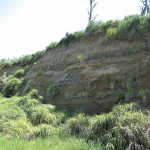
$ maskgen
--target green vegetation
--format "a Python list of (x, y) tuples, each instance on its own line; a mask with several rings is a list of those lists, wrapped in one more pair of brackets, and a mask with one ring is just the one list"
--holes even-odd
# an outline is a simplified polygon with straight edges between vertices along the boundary
[(24, 66), (29, 65), (27, 64), (33, 63), (43, 56), (45, 52), (45, 50), (41, 51), (39, 51), (34, 54), (28, 55), (23, 56), (19, 58), (8, 59), (4, 59), (0, 60), (0, 68), (3, 67), (1, 68), (6, 67), (10, 67), (14, 65), (19, 65), (17, 64)]
[(49, 46), (47, 46), (46, 50), (52, 50), (59, 44), (56, 42), (52, 42), (52, 44), (51, 42)]
[[(25, 71), (21, 69), (17, 71), (12, 75), (7, 76), (6, 72), (0, 79), (0, 82), (2, 86), (0, 97), (0, 131), (1, 135), (0, 142), (6, 150), (14, 148), (14, 149), (18, 149), (18, 144), (22, 145), (21, 148), (28, 148), (27, 144), (29, 144), (31, 148), (36, 149), (35, 143), (39, 147), (43, 146), (46, 149), (50, 144), (53, 145), (54, 149), (67, 149), (65, 148), (72, 149), (94, 149), (92, 150), (101, 149), (119, 149), (117, 150), (128, 149), (132, 146), (138, 146), (149, 149), (150, 147), (150, 136), (149, 132), (150, 120), (150, 112), (149, 108), (143, 109), (136, 104), (132, 103), (122, 105), (118, 105), (113, 108), (112, 111), (106, 114), (102, 114), (93, 116), (86, 115), (80, 111), (73, 113), (56, 109), (54, 105), (48, 104), (42, 104), (43, 97), (39, 95), (37, 89), (31, 89), (26, 92), (24, 96), (17, 96), (22, 82)], [(123, 92), (124, 93), (120, 93), (120, 98), (121, 96), (126, 100), (132, 94), (136, 80), (136, 79), (125, 76), (123, 79), (120, 87)], [(101, 90), (97, 93), (97, 99), (104, 99), (112, 94), (117, 94), (116, 89), (116, 83), (119, 82), (114, 80), (110, 82), (109, 87), (111, 91), (105, 92)], [(60, 92), (60, 87), (56, 84), (52, 84), (46, 89), (52, 99)], [(71, 93), (65, 96), (69, 100), (74, 98), (79, 99), (87, 99), (90, 94), (86, 91), (84, 92), (80, 92), (75, 95)], [(139, 98), (145, 103), (147, 102), (150, 93), (149, 90), (141, 89), (138, 93)], [(8, 144), (6, 145), (7, 138), (9, 138)], [(58, 144), (55, 142), (58, 141)]]
[(8, 139), (2, 136), (0, 138), (0, 149), (3, 150), (21, 150), (19, 149), (26, 150), (102, 150), (101, 146), (98, 144), (90, 143), (86, 143), (85, 140), (78, 138), (66, 136), (64, 137), (55, 136), (47, 138), (48, 139), (43, 139), (39, 138), (35, 140), (28, 141), (23, 139)]
[(14, 78), (10, 78), (7, 82), (3, 88), (3, 90), (2, 90), (5, 97), (9, 97), (13, 96), (17, 94), (18, 88), (21, 83), (21, 80), (17, 78), (13, 77)]
[[(24, 96), (16, 96), (19, 90), (18, 89), (23, 81), (22, 77), (24, 76), (25, 71), (21, 69), (16, 71), (13, 76), (7, 76), (6, 72), (0, 79), (0, 82), (3, 87), (1, 92), (0, 101), (0, 131), (2, 135), (0, 141), (4, 147), (11, 149), (14, 146), (17, 150), (17, 147), (14, 140), (9, 140), (10, 144), (9, 147), (6, 147), (6, 138), (23, 138), (18, 141), (22, 144), (23, 143), (22, 147), (28, 143), (31, 144), (31, 148), (36, 143), (40, 141), (48, 146), (50, 144), (52, 144), (56, 147), (65, 144), (61, 149), (75, 145), (74, 149), (87, 149), (87, 147), (93, 149), (98, 149), (99, 145), (105, 149), (116, 149), (120, 150), (128, 148), (132, 145), (138, 145), (144, 148), (150, 148), (149, 141), (150, 137), (149, 132), (150, 121), (149, 117), (150, 117), (149, 109), (141, 109), (138, 105), (134, 104), (128, 104), (115, 106), (111, 112), (107, 114), (103, 114), (94, 116), (89, 116), (79, 112), (68, 116), (68, 111), (58, 111), (53, 105), (49, 104), (42, 104), (43, 98), (38, 93), (36, 89), (29, 90)], [(124, 77), (121, 87), (125, 94), (125, 98), (129, 92), (132, 92), (135, 80), (132, 78)], [(60, 87), (56, 84), (52, 84), (46, 89), (52, 99), (60, 92)], [(110, 83), (110, 87), (111, 91), (107, 92), (101, 91), (97, 94), (97, 98), (102, 99), (110, 95), (114, 92), (116, 80)], [(149, 94), (149, 90), (142, 89), (139, 91), (139, 95), (144, 103), (148, 98)], [(76, 98), (78, 99), (82, 98), (87, 99), (88, 97), (88, 92), (77, 93)], [(59, 140), (60, 145), (56, 145), (53, 139), (49, 144), (48, 140), (52, 138), (55, 140)], [(69, 99), (72, 99), (75, 95), (70, 94), (65, 96)], [(75, 140), (71, 144), (66, 140)], [(25, 139), (30, 140), (30, 142), (25, 141)], [(61, 138), (67, 136), (67, 139)], [(85, 141), (91, 142), (87, 144)], [(44, 140), (43, 138), (48, 138)]]
[(14, 77), (19, 78), (23, 77), (25, 73), (25, 70), (24, 69), (20, 69), (16, 71), (14, 75)]
[(56, 84), (52, 84), (48, 86), (50, 87), (47, 88), (48, 95), (49, 94), (51, 99), (55, 99), (54, 98), (60, 91), (60, 89), (58, 85)]
[(143, 103), (145, 103), (146, 105), (149, 95), (150, 97), (150, 90), (144, 89), (140, 89), (139, 94), (139, 95), (142, 99)]
[(64, 44), (68, 44), (72, 41), (76, 39), (78, 39), (84, 37), (85, 35), (84, 31), (77, 31), (79, 32), (69, 33), (71, 34), (67, 33), (66, 33), (65, 37), (60, 40), (59, 44), (66, 43)]
[[(93, 149), (97, 149), (97, 145), (101, 145), (106, 148), (111, 146), (115, 149), (121, 150), (129, 147), (132, 142), (143, 147), (150, 148), (150, 138), (149, 131), (150, 121), (149, 117), (150, 117), (149, 109), (141, 109), (138, 105), (133, 103), (129, 104), (115, 106), (111, 112), (107, 114), (102, 114), (94, 116), (89, 116), (82, 113), (76, 113), (70, 116), (66, 111), (59, 111), (53, 106), (49, 104), (43, 104), (37, 99), (31, 97), (31, 94), (27, 94), (26, 96), (20, 97), (17, 96), (9, 98), (0, 97), (0, 130), (1, 134), (5, 136), (11, 138), (21, 138), (31, 140), (29, 143), (32, 148), (32, 144), (41, 141), (48, 144), (51, 141), (54, 146), (54, 142), (53, 140), (48, 142), (48, 139), (54, 138), (56, 141), (61, 140), (57, 143), (66, 144), (65, 146), (71, 146), (67, 140), (72, 140), (75, 138), (69, 135), (76, 136), (74, 141), (72, 145), (77, 142), (76, 146), (86, 148), (89, 146), (93, 147)], [(0, 138), (0, 142), (6, 146), (5, 142), (6, 140), (3, 136)], [(10, 144), (9, 146), (15, 145), (15, 140), (9, 140)], [(27, 141), (23, 140), (19, 140), (20, 143), (24, 142), (23, 146), (27, 144)], [(50, 138), (44, 140), (40, 139), (35, 140), (33, 139), (40, 138), (46, 138), (48, 137)], [(93, 142), (96, 144), (88, 144), (84, 141)], [(66, 140), (61, 137), (69, 137)], [(82, 140), (84, 144), (80, 144)], [(54, 147), (57, 147), (56, 143)]]
[(79, 54), (77, 57), (77, 62), (78, 60), (81, 64), (84, 60), (84, 58), (83, 54)]

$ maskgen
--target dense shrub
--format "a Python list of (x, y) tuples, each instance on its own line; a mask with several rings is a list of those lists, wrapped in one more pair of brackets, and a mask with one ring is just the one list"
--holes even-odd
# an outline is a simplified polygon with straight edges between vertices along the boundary
[(150, 32), (150, 16), (148, 15), (140, 18), (140, 22), (141, 26), (140, 27), (140, 31), (141, 33), (145, 33)]
[(13, 77), (14, 78), (10, 78), (6, 84), (4, 85), (3, 90), (3, 95), (6, 97), (10, 97), (15, 95), (18, 91), (18, 87), (21, 83), (21, 80), (17, 78)]
[(128, 148), (133, 144), (133, 146), (138, 145), (141, 147), (146, 148), (150, 148), (149, 141), (150, 137), (147, 133), (150, 124), (148, 114), (141, 110), (137, 105), (133, 104), (128, 104), (124, 105), (119, 105), (115, 107), (114, 108), (109, 114), (105, 114), (97, 116), (91, 123), (91, 125), (89, 129), (89, 135), (88, 139), (99, 141), (101, 141), (103, 144), (109, 146), (106, 144), (110, 143), (110, 145), (116, 149), (120, 150)]
[(23, 77), (25, 73), (25, 70), (24, 69), (20, 69), (16, 71), (14, 75), (14, 77), (19, 78)]
[(54, 128), (53, 126), (45, 124), (40, 124), (39, 126), (35, 127), (33, 131), (34, 131), (34, 136), (37, 137), (45, 138), (56, 134), (57, 132), (58, 134), (58, 132), (57, 128)]
[(13, 138), (15, 137), (20, 138), (24, 138), (28, 139), (29, 138), (32, 136), (32, 127), (30, 123), (25, 120), (19, 119), (21, 120), (11, 120), (7, 122), (6, 121), (3, 127), (3, 133), (4, 133), (9, 137)]
[(43, 106), (38, 106), (36, 107), (31, 110), (31, 115), (30, 113), (29, 118), (31, 122), (31, 123), (35, 125), (44, 123), (49, 124), (53, 124), (54, 123), (56, 119), (55, 115), (51, 114), (47, 108)]
[(4, 133), (9, 137), (13, 137), (26, 138), (28, 139), (38, 137), (45, 137), (50, 136), (58, 131), (57, 126), (60, 125), (65, 116), (63, 113), (57, 112), (55, 111), (55, 107), (49, 104), (50, 105), (42, 104), (38, 99), (34, 99), (27, 95), (28, 96), (21, 97), (1, 98), (0, 101), (0, 132)]
[(138, 16), (131, 16), (124, 19), (124, 20), (119, 23), (117, 30), (116, 35), (118, 39), (127, 39), (131, 40), (138, 36), (140, 29), (140, 17)]
[(75, 117), (71, 118), (68, 120), (67, 120), (65, 128), (70, 134), (80, 135), (82, 136), (86, 136), (83, 134), (86, 134), (86, 128), (88, 127), (89, 123), (89, 117), (81, 113), (82, 114), (79, 114)]
[(67, 33), (66, 32), (66, 36), (60, 40), (59, 44), (66, 43), (64, 44), (68, 44), (72, 41), (76, 39), (78, 39), (82, 37), (84, 37), (84, 35), (85, 35), (83, 31), (77, 31), (79, 32), (69, 33), (71, 34)]
[(60, 89), (58, 85), (56, 84), (52, 84), (48, 86), (50, 87), (47, 88), (47, 91), (51, 99), (55, 99), (54, 98), (60, 91)]

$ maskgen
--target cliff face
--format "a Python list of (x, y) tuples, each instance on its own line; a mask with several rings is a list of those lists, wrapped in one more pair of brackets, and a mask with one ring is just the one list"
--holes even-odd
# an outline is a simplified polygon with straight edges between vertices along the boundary
[[(150, 89), (150, 45), (148, 41), (150, 35), (144, 38), (137, 41), (119, 41), (115, 40), (107, 42), (105, 42), (103, 37), (99, 35), (95, 35), (88, 38), (84, 38), (72, 41), (70, 44), (62, 44), (58, 46), (53, 50), (49, 51), (46, 51), (45, 55), (33, 64), (29, 64), (25, 78), (26, 83), (24, 88), (29, 87), (38, 89), (41, 95), (44, 96), (45, 100), (59, 106), (68, 107), (73, 109), (80, 108), (91, 113), (95, 112), (100, 112), (107, 111), (118, 102), (118, 99), (128, 101), (132, 99), (140, 102), (140, 99), (136, 93), (135, 95), (135, 90), (138, 91), (143, 88), (144, 89)], [(59, 92), (54, 94), (53, 98), (47, 90), (48, 86), (53, 84), (57, 84), (59, 88)], [(4, 68), (0, 71), (2, 72), (14, 73), (17, 70), (23, 67), (20, 65), (18, 66), (14, 66), (11, 68)], [(120, 98), (123, 93), (125, 96), (124, 98)], [(150, 103), (148, 100), (147, 102), (148, 106)]]

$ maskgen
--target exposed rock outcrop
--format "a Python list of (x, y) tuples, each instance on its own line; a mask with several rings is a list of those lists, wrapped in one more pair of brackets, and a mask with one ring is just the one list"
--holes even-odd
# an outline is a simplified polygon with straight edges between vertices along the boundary
[[(69, 45), (63, 44), (58, 46), (52, 51), (47, 51), (44, 56), (35, 63), (30, 65), (28, 69), (27, 73), (25, 77), (26, 85), (39, 90), (40, 94), (43, 95), (47, 102), (51, 101), (50, 102), (59, 106), (68, 107), (74, 109), (79, 108), (92, 113), (95, 112), (109, 111), (112, 106), (116, 104), (119, 98), (119, 94), (128, 88), (123, 85), (125, 79), (131, 78), (135, 81), (132, 85), (133, 90), (140, 90), (141, 88), (150, 89), (150, 46), (147, 41), (149, 37), (138, 41), (118, 41), (114, 40), (110, 42), (104, 44), (104, 40), (102, 36), (97, 35), (86, 38), (84, 38), (72, 41)], [(52, 99), (47, 91), (48, 86), (55, 83), (60, 87), (60, 92)], [(14, 66), (11, 68), (3, 68), (2, 72), (12, 73), (23, 66)], [(137, 94), (135, 97), (133, 91), (134, 100), (139, 100)], [(140, 47), (141, 44), (144, 45), (144, 49)], [(79, 60), (78, 56), (83, 56)], [(146, 104), (150, 104), (149, 100)]]

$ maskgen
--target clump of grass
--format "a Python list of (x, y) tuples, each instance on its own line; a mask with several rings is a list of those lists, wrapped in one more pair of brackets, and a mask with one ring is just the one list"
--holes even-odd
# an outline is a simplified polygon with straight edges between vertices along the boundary
[(16, 95), (18, 90), (18, 88), (22, 81), (20, 79), (13, 77), (14, 78), (10, 78), (6, 84), (4, 86), (2, 92), (3, 90), (3, 95), (6, 97), (10, 97)]
[(105, 144), (107, 148), (108, 147), (110, 146), (115, 148), (113, 149), (117, 149), (120, 150), (128, 148), (130, 144), (139, 145), (144, 148), (148, 148), (150, 147), (149, 142), (149, 134), (147, 137), (147, 131), (149, 127), (148, 126), (150, 125), (149, 118), (149, 114), (145, 114), (145, 112), (140, 109), (136, 104), (132, 104), (120, 105), (116, 106), (109, 114), (105, 114), (97, 116), (92, 122), (90, 127), (89, 130), (89, 135), (88, 139), (99, 141), (101, 141), (104, 146)]
[(85, 136), (84, 134), (86, 134), (86, 129), (89, 124), (89, 117), (82, 113), (80, 114), (79, 114), (75, 117), (71, 118), (68, 120), (67, 121), (65, 126), (65, 130), (67, 130), (70, 134)]
[(30, 113), (29, 120), (30, 118), (31, 123), (35, 125), (44, 123), (47, 124), (53, 124), (56, 119), (56, 116), (50, 113), (48, 109), (44, 106), (38, 106), (34, 108), (33, 108)]
[(76, 39), (78, 39), (84, 37), (85, 35), (83, 31), (77, 31), (79, 32), (69, 33), (71, 34), (67, 33), (66, 33), (65, 37), (60, 40), (59, 44), (66, 43), (64, 44), (68, 44), (72, 41)]

